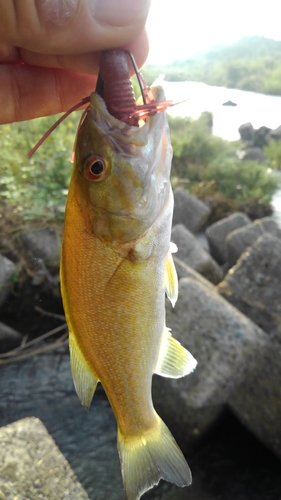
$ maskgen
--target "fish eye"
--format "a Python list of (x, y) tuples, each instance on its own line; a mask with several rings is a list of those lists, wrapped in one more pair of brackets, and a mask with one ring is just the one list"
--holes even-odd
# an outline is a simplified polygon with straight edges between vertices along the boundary
[(106, 172), (106, 164), (105, 160), (97, 155), (92, 155), (86, 159), (84, 170), (85, 168), (85, 173), (86, 177), (90, 180), (95, 181), (101, 180), (104, 176)]

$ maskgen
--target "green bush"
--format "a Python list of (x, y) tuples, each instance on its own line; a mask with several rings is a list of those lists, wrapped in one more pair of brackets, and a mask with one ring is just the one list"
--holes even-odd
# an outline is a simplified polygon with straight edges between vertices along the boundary
[(216, 185), (217, 191), (221, 193), (227, 198), (239, 202), (243, 202), (251, 198), (255, 198), (260, 201), (269, 203), (277, 187), (277, 178), (269, 172), (265, 166), (253, 161), (241, 161), (234, 158), (229, 158), (222, 160), (216, 160), (212, 162), (204, 172), (202, 180), (209, 181), (215, 181)]
[[(230, 143), (212, 135), (208, 123), (208, 116), (205, 114), (195, 121), (178, 118), (169, 119), (171, 132), (171, 139), (174, 152), (172, 175), (172, 183), (174, 187), (181, 185), (200, 198), (208, 203), (216, 212), (216, 219), (239, 209), (248, 213), (253, 218), (270, 214), (270, 201), (280, 181), (267, 165), (251, 161), (241, 161), (235, 157), (234, 151), (237, 146), (237, 143)], [(281, 160), (281, 146), (280, 148), (280, 162)]]
[(274, 170), (281, 170), (281, 141), (278, 141), (272, 140), (269, 145), (267, 145), (264, 149), (264, 153), (269, 160), (269, 166)]
[(191, 165), (197, 167), (193, 169), (192, 181), (199, 182), (201, 177), (200, 168), (207, 165), (220, 154), (226, 154), (230, 151), (228, 143), (219, 137), (214, 137), (211, 132), (211, 121), (209, 113), (202, 113), (201, 117), (196, 121), (187, 118), (169, 117), (169, 121), (171, 137), (171, 141), (173, 148), (173, 174), (179, 177), (190, 177), (192, 168)]
[(0, 186), (0, 200), (2, 204), (7, 203), (12, 206), (26, 218), (32, 218), (43, 215), (49, 217), (58, 216), (63, 213), (72, 166), (70, 161), (79, 115), (74, 114), (61, 124), (57, 128), (41, 146), (30, 160), (27, 155), (29, 151), (57, 119), (57, 116), (0, 126), (0, 142), (1, 156), (0, 165), (1, 169)]
[[(3, 125), (0, 129), (1, 166), (0, 187), (0, 202), (11, 207), (25, 219), (45, 218), (62, 220), (72, 166), (70, 161), (77, 125), (80, 115), (74, 113), (59, 126), (41, 146), (31, 159), (27, 158), (27, 153), (55, 121), (55, 117), (44, 118), (10, 125)], [(268, 205), (278, 184), (276, 177), (268, 172), (268, 167), (254, 162), (242, 162), (234, 157), (234, 145), (211, 134), (211, 113), (203, 113), (198, 120), (175, 118), (169, 118), (172, 144), (174, 152), (172, 171), (172, 182), (174, 186), (182, 184), (195, 194), (212, 205), (213, 200), (222, 200), (232, 211), (247, 203), (252, 205), (264, 203)], [(281, 161), (281, 143), (273, 143), (267, 148), (266, 153), (277, 166), (273, 168), (279, 168)], [(230, 205), (226, 200), (231, 200)]]

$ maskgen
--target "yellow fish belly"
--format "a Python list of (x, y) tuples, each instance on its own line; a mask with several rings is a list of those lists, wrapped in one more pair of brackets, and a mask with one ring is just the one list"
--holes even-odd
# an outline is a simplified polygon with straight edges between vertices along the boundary
[(160, 115), (150, 118), (142, 128), (128, 126), (110, 117), (100, 97), (93, 94), (91, 98), (91, 108), (79, 130), (76, 148), (76, 158), (67, 202), (61, 260), (61, 285), (63, 301), (69, 332), (71, 368), (77, 393), (83, 405), (89, 408), (97, 383), (102, 383), (114, 412), (118, 426), (118, 447), (124, 486), (128, 500), (138, 500), (144, 492), (158, 484), (161, 478), (183, 487), (191, 483), (191, 473), (183, 455), (168, 429), (154, 410), (151, 393), (152, 374), (175, 378), (185, 376), (195, 368), (196, 360), (171, 335), (165, 324), (165, 293), (174, 305), (177, 298), (177, 278), (171, 253), (170, 240), (173, 199), (169, 178), (171, 155), (166, 118)]
[[(171, 260), (159, 264), (156, 258), (140, 261), (132, 257), (124, 258), (87, 231), (84, 220), (70, 195), (66, 216), (62, 253), (61, 276), (63, 301), (70, 332), (70, 345), (72, 372), (77, 392), (84, 406), (89, 407), (98, 381), (102, 383), (117, 419), (118, 427), (118, 443), (125, 489), (129, 500), (136, 500), (162, 478), (181, 486), (191, 483), (191, 474), (182, 454), (167, 428), (154, 410), (151, 395), (152, 376), (154, 372), (167, 376), (182, 376), (194, 368), (194, 361), (191, 355), (171, 337), (165, 326), (165, 276), (171, 281), (176, 278), (169, 267)], [(143, 470), (149, 471), (143, 476)], [(163, 360), (159, 362), (160, 353)]]

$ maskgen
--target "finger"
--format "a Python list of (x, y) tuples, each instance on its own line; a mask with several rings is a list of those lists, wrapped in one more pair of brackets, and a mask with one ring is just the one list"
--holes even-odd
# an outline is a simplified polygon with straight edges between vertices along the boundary
[(80, 74), (66, 70), (56, 69), (38, 68), (25, 65), (8, 65), (2, 64), (0, 67), (0, 124), (15, 122), (53, 114), (66, 111), (75, 104), (95, 90), (96, 76)]
[(78, 54), (115, 47), (119, 47), (130, 42), (143, 30), (148, 12), (150, 0), (33, 0), (0, 0), (0, 38), (7, 43), (33, 51), (48, 54)]
[(15, 63), (20, 61), (20, 55), (19, 50), (15, 47), (11, 46), (8, 44), (4, 42), (0, 41), (0, 63), (3, 63), (7, 62), (11, 63)]
[[(100, 52), (93, 52), (84, 54), (66, 55), (43, 55), (23, 49), (20, 51), (21, 55), (21, 59), (26, 63), (37, 66), (55, 68), (63, 68), (84, 73), (97, 74), (98, 72), (100, 56)], [(123, 47), (132, 52), (137, 63), (138, 67), (142, 67), (148, 54), (149, 47), (147, 34), (145, 30), (130, 43)], [(112, 48), (118, 48), (115, 44)]]

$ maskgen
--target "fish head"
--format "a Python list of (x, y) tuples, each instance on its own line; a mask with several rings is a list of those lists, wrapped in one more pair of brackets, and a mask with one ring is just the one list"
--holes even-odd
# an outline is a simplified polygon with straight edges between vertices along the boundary
[[(83, 209), (92, 233), (108, 245), (116, 246), (133, 241), (142, 236), (160, 215), (171, 198), (170, 173), (172, 154), (166, 113), (162, 112), (149, 118), (139, 127), (128, 125), (109, 114), (102, 98), (94, 92), (91, 97), (91, 105), (84, 121), (78, 131), (75, 154), (74, 176), (76, 185), (80, 185), (80, 199), (79, 204)], [(155, 86), (152, 90), (156, 101), (165, 99), (163, 89)]]

